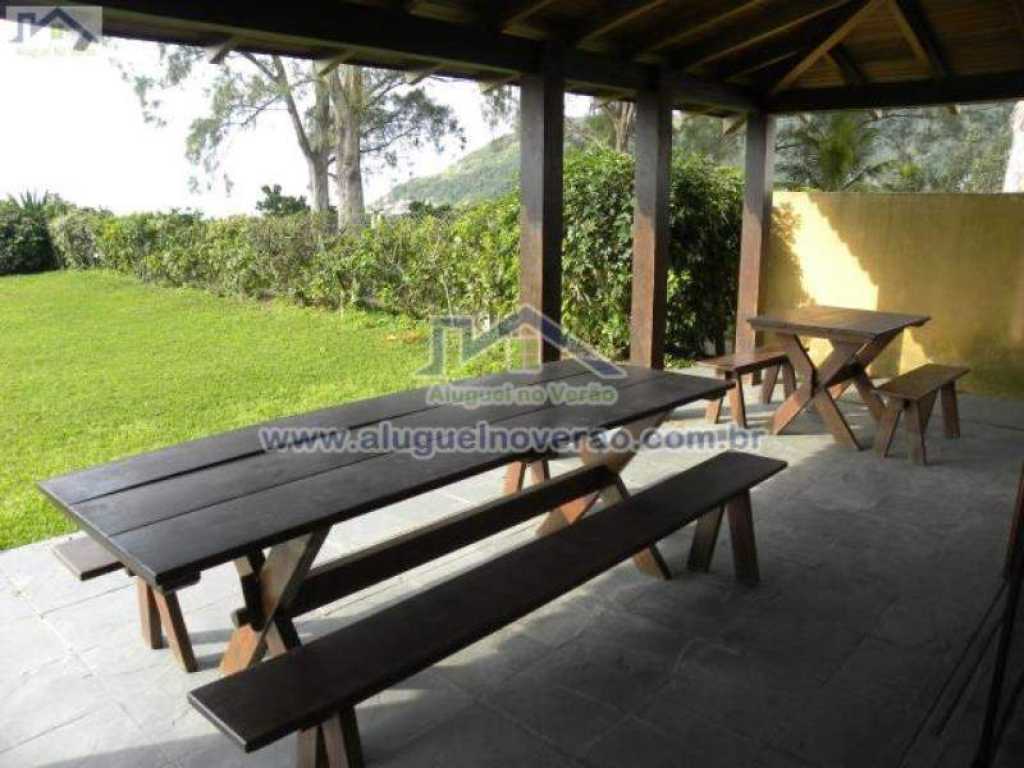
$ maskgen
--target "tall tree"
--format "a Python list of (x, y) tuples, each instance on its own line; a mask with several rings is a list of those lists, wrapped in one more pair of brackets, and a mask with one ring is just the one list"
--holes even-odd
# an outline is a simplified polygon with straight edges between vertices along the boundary
[[(226, 140), (236, 131), (252, 128), (266, 114), (279, 110), (288, 113), (295, 140), (306, 162), (313, 210), (326, 212), (330, 206), (331, 168), (337, 163), (335, 175), (339, 197), (339, 223), (343, 226), (361, 226), (365, 219), (363, 185), (365, 168), (396, 165), (400, 151), (431, 142), (440, 150), (449, 136), (462, 141), (462, 131), (450, 108), (433, 100), (424, 86), (411, 87), (402, 73), (349, 66), (340, 67), (326, 77), (319, 76), (313, 63), (242, 52), (231, 52), (221, 58), (209, 82), (207, 113), (192, 121), (186, 143), (186, 156), (211, 177), (218, 169)], [(133, 83), (147, 121), (162, 123), (163, 93), (209, 73), (199, 70), (206, 52), (192, 47), (162, 46), (158, 72), (121, 71)]]
[(790, 185), (832, 191), (838, 191), (867, 186), (879, 179), (892, 163), (892, 158), (879, 158), (879, 132), (871, 115), (864, 113), (841, 112), (826, 114), (803, 115), (780, 128), (778, 146), (780, 174)]
[(1011, 126), (1012, 142), (1004, 180), (1003, 191), (1008, 192), (1024, 192), (1024, 100), (1017, 103), (1011, 117)]

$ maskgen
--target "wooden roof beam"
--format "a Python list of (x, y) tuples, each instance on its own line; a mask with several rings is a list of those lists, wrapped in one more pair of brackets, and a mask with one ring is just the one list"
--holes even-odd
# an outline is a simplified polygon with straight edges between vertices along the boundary
[(608, 34), (618, 28), (632, 22), (653, 10), (665, 5), (669, 0), (640, 0), (625, 7), (610, 12), (599, 17), (595, 20), (579, 29), (566, 40), (567, 45), (573, 47)]
[(410, 86), (414, 86), (419, 84), (432, 76), (442, 69), (443, 65), (439, 64), (435, 64), (419, 70), (408, 72), (406, 75), (406, 83)]
[(824, 30), (810, 46), (808, 52), (800, 58), (770, 90), (770, 94), (773, 95), (788, 88), (823, 57), (839, 44), (863, 22), (865, 18), (878, 9), (886, 0), (857, 0), (834, 11), (837, 16), (829, 18), (827, 23), (822, 24)]
[(848, 49), (843, 44), (839, 44), (829, 51), (828, 56), (839, 71), (844, 81), (850, 85), (861, 86), (865, 85), (869, 82), (867, 77), (863, 70), (851, 55)]
[(656, 53), (685, 39), (696, 36), (728, 22), (743, 13), (759, 5), (763, 5), (768, 0), (729, 0), (729, 2), (721, 3), (711, 11), (694, 18), (687, 19), (685, 25), (660, 35), (633, 52), (633, 56), (643, 56)]
[(953, 105), (957, 104), (1024, 99), (1024, 70), (992, 74), (950, 77), (945, 79), (899, 83), (874, 83), (863, 86), (795, 89), (782, 92), (767, 101), (764, 108), (773, 113), (794, 113), (816, 111)]
[(505, 8), (497, 14), (496, 28), (503, 31), (533, 15), (548, 6), (553, 4), (556, 0), (521, 0), (517, 2), (507, 3)]
[(924, 14), (917, 0), (887, 0), (898, 26), (917, 58), (931, 69), (933, 76), (941, 78), (951, 77), (952, 73), (946, 58), (930, 24)]
[(242, 39), (236, 36), (232, 36), (215, 43), (205, 46), (205, 57), (208, 63), (215, 65), (223, 64), (229, 55), (242, 43)]
[(847, 3), (847, 0), (790, 0), (783, 6), (763, 7), (750, 16), (746, 23), (730, 27), (702, 42), (689, 47), (670, 57), (670, 62), (674, 67), (685, 70), (705, 64), (759, 44), (769, 39), (794, 29), (827, 12)]
[(1024, 0), (1010, 0), (1017, 21), (1018, 27), (1021, 33), (1022, 37), (1024, 37)]
[(354, 58), (354, 53), (350, 51), (345, 51), (333, 56), (315, 61), (314, 68), (317, 77), (324, 78), (331, 74), (337, 68)]

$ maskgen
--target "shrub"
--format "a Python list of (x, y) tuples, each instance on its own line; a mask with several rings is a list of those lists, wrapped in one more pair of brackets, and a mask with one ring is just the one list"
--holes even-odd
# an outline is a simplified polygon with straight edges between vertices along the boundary
[(86, 269), (102, 266), (102, 262), (97, 235), (100, 220), (110, 215), (86, 209), (71, 209), (70, 211), (51, 220), (49, 224), (49, 233), (54, 250), (58, 260), (65, 268)]
[(46, 211), (44, 207), (23, 206), (14, 201), (0, 202), (0, 275), (35, 273), (59, 268), (60, 264), (54, 251), (47, 225)]

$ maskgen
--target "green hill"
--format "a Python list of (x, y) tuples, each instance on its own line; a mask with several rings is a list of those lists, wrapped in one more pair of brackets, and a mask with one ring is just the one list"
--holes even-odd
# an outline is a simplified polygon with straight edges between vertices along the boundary
[(516, 135), (510, 134), (496, 139), (480, 149), (470, 153), (440, 173), (432, 176), (415, 178), (395, 186), (375, 207), (389, 209), (410, 201), (422, 201), (437, 205), (444, 204), (454, 205), (498, 196), (515, 188), (519, 172), (519, 141)]

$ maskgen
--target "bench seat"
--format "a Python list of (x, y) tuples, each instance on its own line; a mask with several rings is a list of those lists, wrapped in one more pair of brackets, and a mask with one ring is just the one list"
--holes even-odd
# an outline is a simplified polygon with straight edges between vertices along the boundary
[[(195, 672), (198, 668), (176, 593), (159, 593), (136, 576), (137, 598), (143, 641), (152, 649), (163, 648), (165, 634), (172, 651), (186, 672)], [(124, 569), (124, 565), (93, 539), (88, 536), (76, 536), (53, 547), (53, 553), (64, 566), (80, 581), (88, 581), (109, 573)]]
[(922, 466), (927, 463), (925, 436), (936, 398), (940, 395), (943, 411), (945, 436), (952, 439), (960, 437), (960, 427), (956, 388), (956, 382), (971, 371), (967, 367), (927, 364), (892, 379), (876, 388), (877, 393), (887, 398), (888, 402), (880, 423), (875, 442), (876, 452), (884, 458), (888, 455), (898, 423), (903, 417), (905, 425), (911, 459)]
[(353, 766), (361, 763), (353, 706), (500, 629), (597, 576), (695, 520), (702, 519), (700, 553), (711, 552), (724, 505), (728, 508), (734, 551), (744, 562), (745, 573), (756, 578), (756, 552), (750, 520), (749, 489), (785, 468), (785, 462), (730, 451), (601, 510), (556, 533), (531, 542), (342, 629), (236, 675), (203, 686), (189, 694), (190, 703), (245, 751), (255, 751), (293, 732), (320, 731), (328, 746), (343, 739), (346, 757)]
[[(730, 354), (698, 361), (698, 365), (714, 369), (721, 377), (736, 384), (728, 393), (731, 416), (735, 424), (743, 429), (747, 429), (746, 408), (742, 377), (747, 374), (764, 371), (765, 375), (761, 386), (761, 402), (768, 405), (771, 401), (781, 371), (783, 378), (784, 392), (787, 397), (795, 390), (796, 384), (794, 371), (786, 353), (781, 347), (764, 347), (748, 352)], [(706, 418), (709, 423), (718, 424), (724, 397), (709, 402), (706, 411)]]
[(122, 564), (101, 545), (88, 536), (79, 536), (56, 545), (53, 549), (54, 554), (67, 569), (80, 581), (87, 581), (123, 568)]

